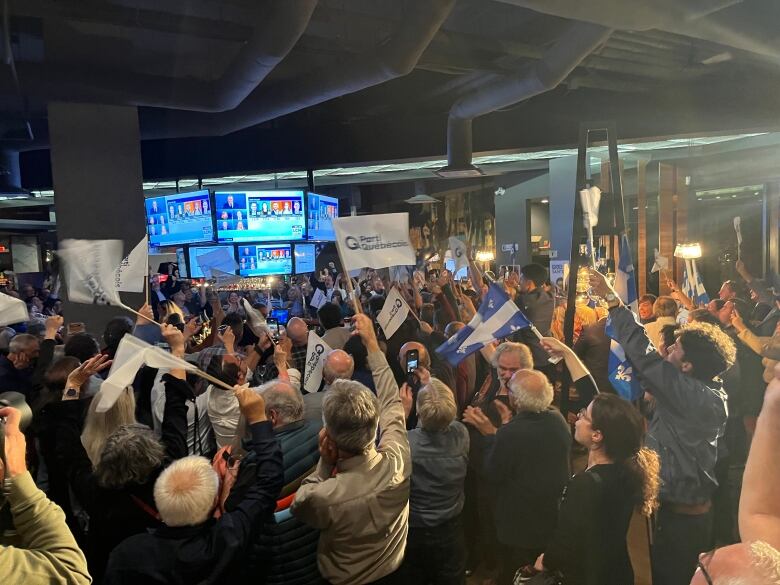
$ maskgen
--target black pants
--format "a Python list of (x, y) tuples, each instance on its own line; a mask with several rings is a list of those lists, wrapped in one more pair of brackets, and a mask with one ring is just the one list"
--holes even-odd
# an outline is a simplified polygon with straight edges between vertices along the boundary
[(514, 576), (517, 570), (526, 565), (533, 565), (540, 554), (544, 553), (544, 549), (532, 549), (515, 547), (502, 544), (500, 546), (501, 556), (500, 563), (500, 572), (498, 582), (499, 585), (512, 585)]
[(713, 515), (711, 510), (707, 513), (696, 515), (679, 514), (670, 510), (668, 506), (662, 505), (658, 514), (651, 556), (653, 585), (689, 585), (697, 566), (698, 556), (712, 548)]
[(466, 558), (463, 528), (460, 517), (457, 517), (433, 528), (410, 527), (408, 537), (404, 562), (400, 571), (404, 585), (465, 585)]

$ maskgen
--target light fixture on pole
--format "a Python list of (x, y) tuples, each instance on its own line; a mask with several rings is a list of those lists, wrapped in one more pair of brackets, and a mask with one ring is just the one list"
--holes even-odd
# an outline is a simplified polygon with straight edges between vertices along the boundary
[(674, 252), (675, 257), (687, 260), (697, 259), (702, 257), (702, 252), (701, 245), (697, 242), (692, 242), (690, 243), (682, 243), (677, 245)]

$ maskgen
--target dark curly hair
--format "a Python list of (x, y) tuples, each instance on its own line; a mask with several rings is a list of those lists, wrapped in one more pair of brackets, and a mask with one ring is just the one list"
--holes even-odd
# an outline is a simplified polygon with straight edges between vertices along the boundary
[(707, 382), (730, 368), (736, 362), (736, 347), (732, 339), (721, 328), (702, 322), (688, 323), (681, 328), (676, 341), (680, 344), (684, 353), (684, 359), (693, 365), (693, 376), (700, 380)]

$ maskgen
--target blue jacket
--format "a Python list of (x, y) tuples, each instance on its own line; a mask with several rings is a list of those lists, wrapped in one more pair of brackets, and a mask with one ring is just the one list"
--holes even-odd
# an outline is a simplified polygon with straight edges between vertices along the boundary
[(718, 457), (719, 439), (724, 435), (727, 418), (727, 396), (720, 382), (707, 383), (685, 374), (672, 364), (665, 361), (655, 350), (642, 327), (628, 308), (622, 306), (609, 310), (617, 340), (621, 344), (644, 388), (654, 396), (656, 405), (649, 427), (647, 445), (658, 453), (661, 461), (661, 501), (683, 504), (697, 504), (707, 502), (718, 485), (715, 476), (715, 465)]

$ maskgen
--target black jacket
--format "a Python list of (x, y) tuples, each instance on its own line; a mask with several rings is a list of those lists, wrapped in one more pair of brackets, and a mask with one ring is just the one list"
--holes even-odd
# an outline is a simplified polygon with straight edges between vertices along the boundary
[(515, 415), (510, 422), (502, 426), (495, 435), (486, 437), (484, 468), (487, 480), (493, 484), (495, 495), (493, 504), (497, 537), (500, 543), (513, 547), (541, 550), (545, 548), (556, 524), (559, 499), (569, 477), (569, 458), (572, 440), (568, 424), (558, 411), (551, 408), (540, 413), (522, 412)]
[(283, 480), (282, 454), (270, 422), (264, 421), (250, 425), (252, 438), (245, 447), (253, 452), (256, 459), (256, 479), (239, 506), (233, 511), (224, 513), (219, 520), (211, 519), (197, 526), (174, 527), (164, 526), (150, 533), (133, 536), (121, 543), (111, 554), (104, 583), (109, 584), (145, 585), (236, 582), (231, 573), (237, 568), (234, 562), (244, 556), (252, 539), (254, 529), (262, 524), (262, 519), (269, 516), (274, 509)]
[[(126, 538), (160, 525), (154, 509), (153, 486), (164, 466), (155, 469), (143, 483), (128, 485), (121, 489), (109, 489), (99, 485), (92, 471), (92, 465), (80, 440), (82, 417), (88, 405), (89, 400), (71, 400), (52, 404), (53, 418), (57, 420), (56, 439), (57, 456), (63, 469), (67, 470), (70, 485), (77, 499), (90, 516), (87, 544), (85, 551), (91, 574), (98, 583), (104, 571), (106, 562), (113, 548)], [(166, 389), (166, 400), (161, 439), (166, 451), (167, 462), (187, 455), (186, 436), (186, 399), (193, 392), (186, 383), (167, 374), (164, 378)]]

